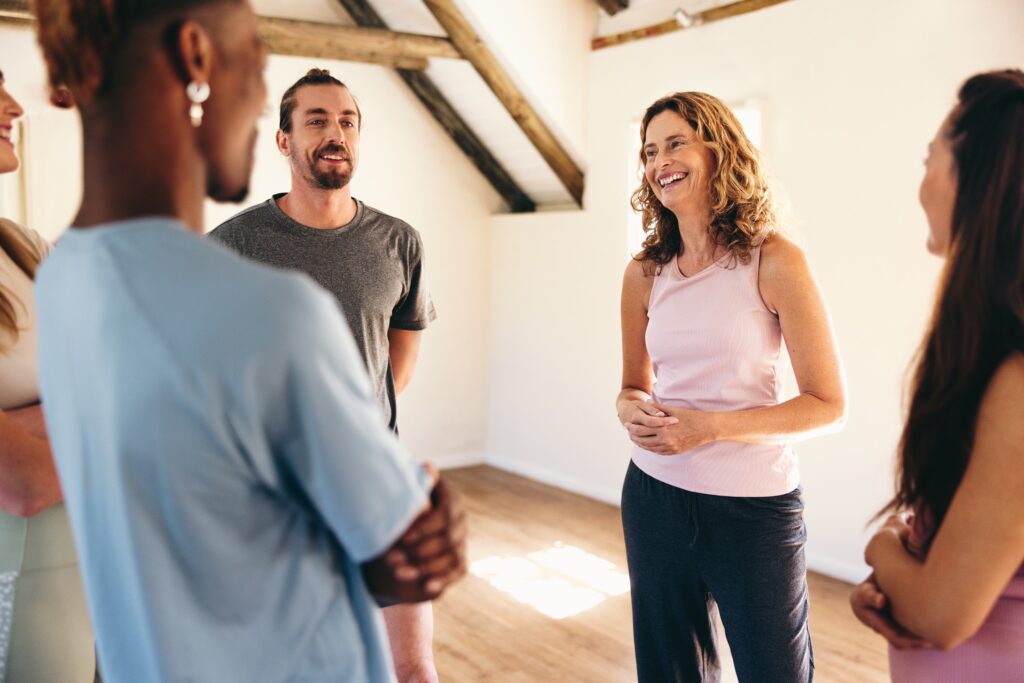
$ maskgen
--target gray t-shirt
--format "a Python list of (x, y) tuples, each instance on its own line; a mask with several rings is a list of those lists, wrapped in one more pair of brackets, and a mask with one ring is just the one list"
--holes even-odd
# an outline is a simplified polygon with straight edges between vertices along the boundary
[(244, 256), (272, 266), (305, 272), (337, 299), (367, 367), (374, 388), (391, 430), (397, 430), (396, 394), (389, 355), (388, 329), (421, 330), (437, 317), (422, 275), (423, 247), (419, 233), (406, 223), (357, 201), (357, 213), (351, 222), (336, 229), (316, 229), (300, 224), (285, 214), (276, 203), (283, 193), (232, 217), (209, 234)]

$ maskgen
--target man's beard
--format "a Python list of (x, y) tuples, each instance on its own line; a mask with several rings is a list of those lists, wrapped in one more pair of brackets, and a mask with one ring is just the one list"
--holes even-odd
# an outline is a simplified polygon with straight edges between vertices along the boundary
[[(319, 189), (328, 190), (337, 190), (343, 188), (351, 181), (352, 175), (351, 157), (339, 146), (328, 146), (318, 151), (311, 161), (306, 162), (307, 169), (306, 180), (312, 185)], [(339, 154), (345, 156), (350, 165), (344, 169), (340, 167), (325, 171), (319, 170), (317, 164), (322, 154)], [(293, 152), (294, 157), (298, 156), (298, 152)]]

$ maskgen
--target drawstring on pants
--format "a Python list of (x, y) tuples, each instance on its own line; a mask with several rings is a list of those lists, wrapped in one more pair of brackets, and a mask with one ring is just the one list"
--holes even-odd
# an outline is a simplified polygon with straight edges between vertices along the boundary
[(688, 546), (692, 549), (698, 538), (700, 527), (697, 496), (690, 492), (686, 492), (685, 501), (686, 499), (687, 514), (692, 532), (692, 536)]

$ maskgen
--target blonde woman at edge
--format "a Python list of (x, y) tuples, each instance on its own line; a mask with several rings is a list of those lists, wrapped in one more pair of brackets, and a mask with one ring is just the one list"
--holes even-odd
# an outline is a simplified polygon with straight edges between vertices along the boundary
[[(96, 673), (94, 647), (74, 546), (44, 425), (36, 377), (36, 335), (32, 277), (38, 264), (50, 247), (37, 233), (0, 218), (0, 680), (15, 683), (84, 683), (93, 681)], [(12, 122), (23, 114), (22, 109), (4, 87), (4, 77), (0, 71), (0, 173), (14, 172), (20, 165), (11, 140)]]
[[(807, 623), (808, 603), (805, 571), (803, 505), (792, 442), (838, 428), (844, 419), (846, 394), (843, 374), (826, 306), (801, 249), (776, 232), (776, 216), (758, 154), (731, 111), (720, 100), (704, 93), (682, 92), (660, 99), (647, 109), (641, 125), (643, 180), (632, 202), (642, 212), (647, 235), (641, 252), (626, 267), (622, 297), (623, 379), (617, 402), (618, 416), (635, 447), (623, 487), (622, 514), (631, 584), (637, 670), (640, 683), (719, 680), (715, 638), (716, 611), (721, 614), (739, 681), (791, 683), (813, 679), (814, 663)], [(800, 392), (793, 399), (781, 401), (781, 343), (785, 340)]]

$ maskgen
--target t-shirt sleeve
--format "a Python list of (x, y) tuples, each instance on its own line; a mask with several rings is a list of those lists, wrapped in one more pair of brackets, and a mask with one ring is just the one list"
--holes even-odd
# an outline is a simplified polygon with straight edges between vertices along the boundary
[(235, 232), (229, 222), (225, 222), (207, 233), (207, 237), (236, 251), (240, 248), (237, 238), (234, 240)]
[(390, 327), (399, 329), (416, 331), (425, 329), (429, 323), (436, 319), (436, 312), (428, 290), (423, 271), (423, 246), (419, 234), (414, 232), (414, 237), (409, 248), (407, 268), (406, 296), (398, 303), (393, 312), (390, 321)]
[(286, 417), (275, 439), (281, 464), (354, 561), (360, 564), (381, 554), (405, 531), (426, 503), (431, 483), (426, 471), (406, 453), (384, 421), (354, 341), (332, 298), (305, 282), (306, 305), (297, 306), (300, 319), (288, 338), (296, 340), (288, 352), (287, 403), (278, 407)]

